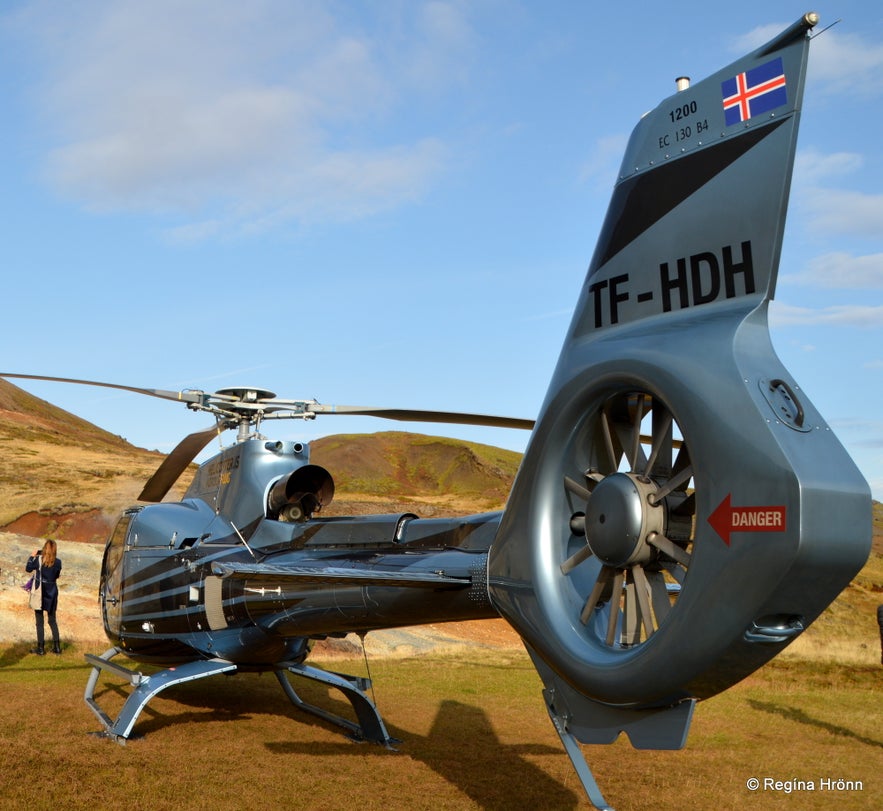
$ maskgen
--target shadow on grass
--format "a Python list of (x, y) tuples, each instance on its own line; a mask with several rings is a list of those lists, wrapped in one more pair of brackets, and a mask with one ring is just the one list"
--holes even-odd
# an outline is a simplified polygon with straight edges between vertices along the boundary
[[(526, 757), (533, 756), (565, 756), (562, 748), (535, 744), (505, 744), (499, 740), (486, 713), (480, 708), (446, 699), (441, 704), (430, 731), (425, 737), (401, 728), (389, 727), (390, 734), (401, 740), (398, 750), (423, 763), (481, 807), (493, 811), (508, 811), (514, 806), (533, 807), (576, 808), (583, 798), (553, 779)], [(280, 742), (267, 744), (268, 750), (276, 754), (323, 755), (343, 756), (364, 754), (364, 749), (351, 743), (327, 744)]]
[(883, 748), (883, 741), (870, 738), (860, 735), (845, 727), (830, 723), (810, 716), (800, 709), (749, 699), (748, 703), (754, 709), (772, 714), (778, 715), (790, 721), (814, 727), (842, 737), (846, 737), (868, 746)]
[(30, 655), (30, 650), (34, 647), (34, 643), (19, 642), (15, 642), (5, 649), (0, 654), (0, 668), (9, 667), (19, 664), (24, 658)]
[(74, 644), (61, 642), (61, 654), (55, 654), (51, 651), (51, 647), (47, 647), (44, 655), (40, 656), (33, 652), (35, 642), (16, 641), (0, 651), (0, 669), (17, 670), (24, 672), (44, 672), (53, 673), (65, 670), (87, 671), (89, 666), (82, 658)]
[[(442, 700), (428, 734), (421, 735), (387, 723), (388, 734), (401, 742), (391, 751), (379, 746), (369, 746), (379, 757), (408, 757), (424, 764), (482, 808), (491, 811), (508, 811), (513, 807), (576, 808), (584, 798), (553, 778), (530, 759), (548, 756), (566, 758), (563, 748), (534, 743), (508, 744), (500, 740), (484, 708), (451, 700)], [(301, 741), (265, 742), (267, 752), (278, 755), (364, 757), (367, 745), (349, 741), (339, 727), (296, 708), (288, 702), (274, 678), (255, 678), (255, 674), (238, 674), (223, 679), (184, 683), (168, 691), (171, 704), (155, 700), (145, 707), (133, 731), (132, 740), (148, 736), (170, 725), (211, 723), (261, 716), (287, 717), (302, 726), (326, 730), (340, 736), (339, 742)], [(303, 699), (343, 717), (353, 716), (349, 702), (323, 687), (306, 683), (297, 690)], [(120, 706), (130, 691), (127, 685), (104, 681), (95, 692), (96, 700)]]

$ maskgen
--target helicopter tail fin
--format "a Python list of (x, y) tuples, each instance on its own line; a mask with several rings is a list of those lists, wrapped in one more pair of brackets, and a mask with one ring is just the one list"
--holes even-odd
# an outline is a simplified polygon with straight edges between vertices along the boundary
[(752, 304), (773, 296), (792, 172), (808, 50), (806, 32), (810, 23), (803, 19), (772, 42), (691, 87), (686, 79), (678, 80), (681, 89), (643, 117), (630, 138), (573, 324), (573, 339), (661, 315), (743, 299)]
[[(785, 647), (831, 602), (866, 560), (870, 540), (870, 495), (863, 477), (771, 349), (766, 304), (774, 294), (814, 15), (806, 15), (768, 44), (666, 100), (642, 118), (634, 130), (562, 352), (489, 557), (489, 588), (494, 604), (519, 632), (537, 662), (552, 704), (569, 704), (563, 715), (583, 742), (608, 740), (611, 728), (629, 729), (628, 715), (713, 695), (740, 680)], [(591, 707), (604, 704), (603, 720), (593, 719)], [(683, 741), (684, 729), (675, 729), (667, 741)]]

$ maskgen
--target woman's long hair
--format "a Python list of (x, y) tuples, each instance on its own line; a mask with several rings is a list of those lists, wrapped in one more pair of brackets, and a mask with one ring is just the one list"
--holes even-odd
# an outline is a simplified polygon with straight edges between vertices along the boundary
[(57, 556), (57, 546), (56, 541), (49, 539), (44, 543), (42, 550), (42, 566), (51, 567), (55, 563)]

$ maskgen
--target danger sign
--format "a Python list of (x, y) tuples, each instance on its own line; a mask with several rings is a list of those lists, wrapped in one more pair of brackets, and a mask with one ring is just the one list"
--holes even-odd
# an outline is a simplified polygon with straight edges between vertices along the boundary
[(708, 518), (709, 523), (727, 545), (730, 545), (730, 535), (734, 532), (784, 532), (786, 528), (786, 506), (747, 506), (733, 507), (731, 495), (729, 493), (721, 503)]

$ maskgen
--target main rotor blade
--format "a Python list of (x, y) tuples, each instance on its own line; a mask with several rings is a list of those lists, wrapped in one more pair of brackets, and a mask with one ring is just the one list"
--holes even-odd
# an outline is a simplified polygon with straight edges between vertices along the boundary
[(138, 499), (142, 501), (157, 502), (161, 501), (187, 467), (205, 446), (222, 431), (221, 426), (216, 425), (206, 430), (188, 435), (180, 442), (164, 460), (145, 485)]
[(252, 402), (225, 390), (210, 394), (196, 390), (173, 391), (137, 387), (89, 380), (39, 375), (0, 372), (0, 377), (36, 380), (95, 386), (131, 392), (169, 400), (195, 404), (215, 413), (228, 416), (261, 411), (266, 418), (276, 411), (292, 408), (292, 413), (283, 416), (311, 417), (320, 414), (364, 415), (402, 421), (426, 422), (473, 425), (533, 430), (535, 420), (478, 414), (414, 409), (403, 409), (376, 407), (327, 405), (312, 401), (279, 399), (275, 397), (258, 397)]
[(534, 420), (487, 415), (455, 412), (359, 406), (340, 406), (312, 403), (308, 409), (315, 414), (334, 414), (377, 417), (402, 421), (425, 422), (489, 426), (532, 430), (535, 424)]
[(183, 391), (179, 392), (157, 389), (149, 389), (96, 381), (60, 377), (0, 372), (0, 377), (5, 378), (27, 379), (85, 385), (121, 390), (168, 400), (186, 402), (202, 402), (202, 392)]

